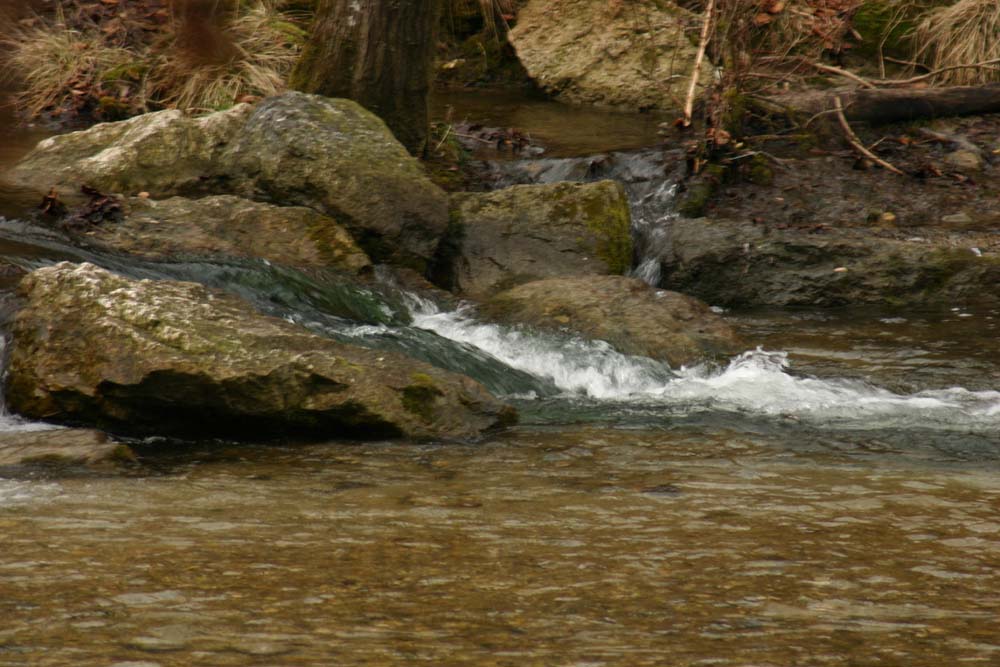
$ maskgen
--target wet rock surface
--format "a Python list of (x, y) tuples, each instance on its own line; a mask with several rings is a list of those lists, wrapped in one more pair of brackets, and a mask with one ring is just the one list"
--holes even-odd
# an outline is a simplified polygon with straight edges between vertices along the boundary
[(390, 352), (364, 349), (321, 338), (283, 320), (254, 314), (242, 300), (191, 283), (126, 279), (89, 264), (62, 263), (30, 273), (18, 287), (28, 306), (20, 311), (13, 326), (7, 394), (9, 408), (32, 418), (65, 423), (90, 424), (115, 432), (139, 434), (222, 435), (256, 439), (300, 433), (334, 437), (377, 438), (401, 436), (413, 438), (469, 438), (513, 420), (514, 414), (475, 381)]
[(174, 111), (158, 112), (46, 139), (16, 165), (7, 178), (14, 184), (48, 192), (53, 186), (61, 195), (73, 195), (84, 185), (102, 192), (129, 195), (145, 193), (156, 199), (179, 195), (233, 194), (277, 204), (307, 206), (337, 220), (375, 261), (390, 261), (424, 270), (448, 224), (447, 196), (426, 177), (422, 165), (399, 144), (382, 121), (352, 101), (292, 92), (266, 99), (255, 107), (243, 105), (195, 119)]
[(481, 308), (485, 314), (505, 322), (525, 323), (546, 329), (568, 331), (586, 338), (604, 340), (619, 352), (664, 360), (674, 366), (694, 363), (709, 357), (734, 354), (744, 350), (744, 344), (732, 328), (706, 305), (696, 299), (674, 292), (652, 288), (640, 280), (621, 276), (587, 276), (542, 280), (519, 286), (495, 296)]
[(907, 240), (880, 237), (866, 230), (845, 228), (777, 229), (752, 222), (701, 218), (674, 220), (669, 230), (670, 242), (661, 258), (663, 275), (660, 285), (689, 293), (714, 304), (730, 306), (783, 305), (836, 306), (865, 303), (894, 305), (946, 302), (952, 300), (998, 300), (997, 286), (1000, 282), (1000, 256), (983, 253), (979, 248), (917, 237)]
[(0, 466), (31, 465), (41, 465), (54, 467), (71, 466), (115, 466), (134, 459), (129, 447), (110, 438), (104, 432), (87, 429), (49, 429), (0, 433)]
[(483, 298), (516, 285), (548, 277), (584, 274), (602, 275), (623, 273), (631, 266), (632, 248), (628, 202), (621, 186), (611, 180), (586, 184), (570, 183), (530, 186), (515, 186), (488, 193), (460, 193), (452, 196), (452, 218), (454, 241), (457, 247), (445, 282), (462, 295), (473, 298)]
[(294, 267), (324, 267), (356, 272), (372, 265), (344, 228), (330, 218), (306, 207), (280, 207), (222, 194), (194, 200), (178, 197), (161, 200), (134, 197), (127, 200), (122, 221), (93, 227), (87, 241), (146, 258), (162, 260), (179, 256), (260, 258)]

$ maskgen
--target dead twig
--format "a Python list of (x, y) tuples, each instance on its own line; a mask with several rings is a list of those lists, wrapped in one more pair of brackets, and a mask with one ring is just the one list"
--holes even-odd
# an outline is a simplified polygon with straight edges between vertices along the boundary
[(909, 85), (923, 81), (948, 71), (952, 71), (960, 69), (981, 68), (986, 68), (991, 66), (1000, 64), (1000, 59), (993, 59), (976, 63), (954, 65), (930, 71), (928, 73), (905, 79), (894, 80), (890, 79), (879, 80), (871, 82), (878, 86), (900, 86)]
[(819, 70), (829, 72), (849, 79), (858, 83), (863, 87), (873, 89), (877, 87), (874, 83), (866, 79), (841, 68), (836, 67), (814, 62), (807, 63), (812, 67)]
[(694, 100), (697, 85), (709, 38), (715, 4), (715, 0), (708, 0), (705, 10), (699, 45), (693, 67), (684, 107), (683, 123), (684, 127), (689, 127), (692, 121)]
[(890, 171), (899, 175), (905, 175), (903, 172), (891, 164), (878, 157), (864, 146), (850, 127), (844, 114), (843, 107), (839, 96), (834, 96), (833, 100), (834, 102), (836, 116), (848, 142), (857, 152), (871, 160), (875, 163)]

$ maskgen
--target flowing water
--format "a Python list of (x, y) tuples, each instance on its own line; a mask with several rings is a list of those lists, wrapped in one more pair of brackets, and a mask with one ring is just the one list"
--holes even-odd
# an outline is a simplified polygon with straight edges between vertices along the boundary
[[(195, 280), (235, 292), (262, 310), (338, 339), (409, 354), (473, 376), (520, 408), (522, 425), (475, 444), (390, 442), (172, 443), (154, 440), (138, 445), (142, 463), (124, 474), (18, 468), (0, 474), (0, 665), (510, 665), (928, 666), (1000, 663), (1000, 311), (971, 303), (924, 310), (759, 311), (727, 313), (752, 343), (746, 352), (720, 364), (674, 369), (650, 360), (621, 355), (598, 343), (481, 323), (470, 308), (448, 309), (384, 283), (365, 289), (329, 275), (300, 273), (261, 262), (144, 262), (79, 250), (54, 232), (21, 220), (0, 221), (0, 257), (29, 269), (59, 260), (90, 261), (134, 277)], [(641, 176), (649, 161), (610, 153), (582, 162), (556, 158), (502, 167), (541, 180), (584, 167), (583, 179), (626, 166), (641, 242), (654, 245), (657, 226), (669, 222), (670, 179)], [(1, 431), (46, 427), (0, 417)], [(12, 312), (8, 286), (2, 314)]]

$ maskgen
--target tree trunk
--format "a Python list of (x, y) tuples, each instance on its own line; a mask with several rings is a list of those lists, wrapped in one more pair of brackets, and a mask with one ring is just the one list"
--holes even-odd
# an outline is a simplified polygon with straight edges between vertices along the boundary
[(397, 138), (412, 154), (421, 155), (425, 149), (428, 131), (428, 97), (441, 0), (318, 0), (312, 32), (290, 80), (290, 86), (303, 92), (353, 99), (383, 119)]
[(791, 112), (796, 112), (813, 115), (834, 109), (833, 99), (837, 96), (841, 99), (845, 115), (848, 120), (875, 123), (887, 123), (917, 119), (990, 113), (1000, 112), (1000, 85), (984, 85), (913, 89), (860, 89), (793, 94), (771, 98), (770, 101)]

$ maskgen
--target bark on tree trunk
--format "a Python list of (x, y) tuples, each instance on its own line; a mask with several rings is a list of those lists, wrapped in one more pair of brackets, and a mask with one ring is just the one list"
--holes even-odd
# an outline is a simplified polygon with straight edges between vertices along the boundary
[(917, 89), (863, 89), (819, 92), (775, 97), (770, 100), (791, 112), (814, 114), (832, 110), (834, 97), (839, 97), (843, 105), (844, 114), (848, 120), (875, 123), (885, 123), (928, 118), (1000, 112), (1000, 84), (979, 86), (963, 86)]
[(305, 92), (353, 99), (383, 119), (397, 138), (412, 154), (419, 155), (425, 150), (428, 131), (428, 96), (436, 39), (435, 35), (440, 12), (440, 0), (318, 0), (312, 32), (290, 80), (290, 87)]

